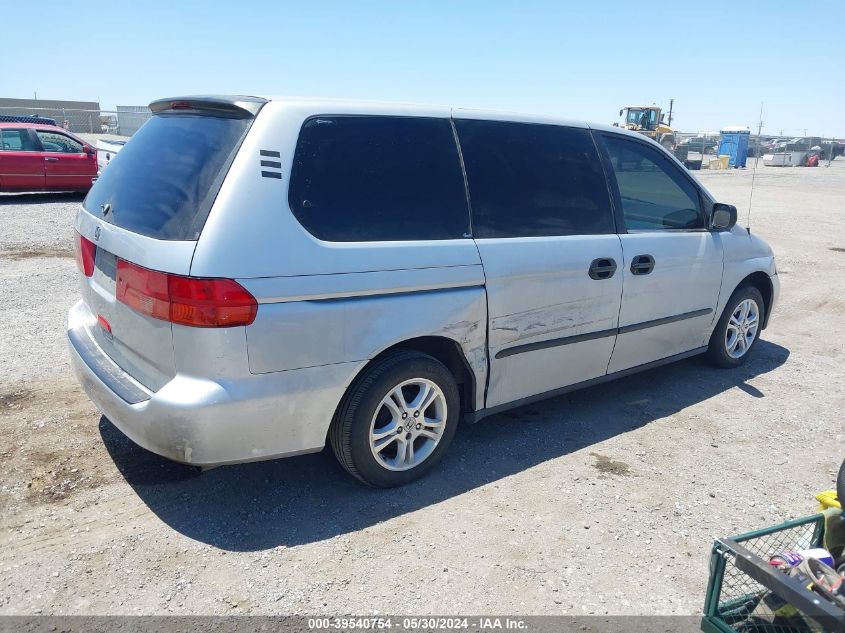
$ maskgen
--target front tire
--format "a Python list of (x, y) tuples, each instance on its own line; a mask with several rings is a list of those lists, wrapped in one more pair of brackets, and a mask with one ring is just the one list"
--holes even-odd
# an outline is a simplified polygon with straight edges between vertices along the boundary
[(434, 357), (411, 350), (396, 350), (376, 361), (355, 380), (339, 406), (329, 432), (329, 439), (336, 458), (349, 473), (366, 484), (384, 488), (401, 486), (417, 479), (432, 469), (442, 457), (453, 439), (460, 414), (460, 401), (457, 384), (450, 371)]
[(743, 364), (758, 341), (765, 312), (765, 305), (760, 291), (752, 286), (742, 286), (736, 290), (730, 298), (710, 338), (707, 355), (711, 363), (721, 368), (734, 368)]

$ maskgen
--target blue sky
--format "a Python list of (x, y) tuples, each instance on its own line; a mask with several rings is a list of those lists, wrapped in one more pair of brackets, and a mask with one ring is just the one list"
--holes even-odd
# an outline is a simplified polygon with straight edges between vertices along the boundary
[(4, 28), (0, 61), (0, 96), (90, 100), (99, 99), (103, 107), (143, 104), (163, 96), (203, 93), (232, 93), (325, 96), (408, 101), (522, 111), (609, 123), (618, 120), (618, 109), (625, 104), (654, 103), (665, 106), (674, 97), (677, 129), (693, 131), (738, 124), (756, 127), (761, 100), (764, 104), (764, 133), (845, 135), (845, 1), (831, 0), (608, 2), (391, 1), (233, 2), (76, 2), (40, 0), (36, 11), (29, 2), (9, 2), (2, 11), (7, 26), (32, 20), (33, 28)]

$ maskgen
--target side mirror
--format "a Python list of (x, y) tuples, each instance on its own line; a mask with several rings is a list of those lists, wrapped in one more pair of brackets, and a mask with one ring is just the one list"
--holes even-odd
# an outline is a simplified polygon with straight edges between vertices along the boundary
[(623, 116), (624, 109), (620, 109), (619, 114), (620, 117)]
[(95, 148), (88, 144), (83, 144), (83, 149), (84, 153), (90, 156), (90, 155), (94, 155), (96, 152)]
[(715, 203), (712, 210), (710, 228), (717, 231), (729, 231), (737, 222), (737, 210), (735, 206), (722, 203)]

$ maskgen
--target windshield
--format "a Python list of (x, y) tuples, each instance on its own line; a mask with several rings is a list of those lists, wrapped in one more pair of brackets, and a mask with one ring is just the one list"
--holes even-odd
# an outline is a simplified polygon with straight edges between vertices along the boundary
[(114, 157), (98, 178), (82, 205), (87, 211), (119, 227), (150, 237), (166, 240), (194, 240), (198, 238), (230, 163), (253, 119), (227, 118), (198, 115), (165, 115), (154, 115)]

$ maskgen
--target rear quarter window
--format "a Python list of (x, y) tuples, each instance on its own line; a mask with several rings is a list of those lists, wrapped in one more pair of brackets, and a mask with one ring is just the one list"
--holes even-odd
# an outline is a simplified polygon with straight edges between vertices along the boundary
[(289, 190), (289, 205), (295, 216), (305, 229), (319, 239), (338, 242), (408, 240), (440, 240), (461, 238), (469, 236), (469, 216), (460, 162), (452, 128), (449, 119), (376, 116), (321, 116), (308, 119), (302, 127), (296, 149)]
[(253, 119), (229, 118), (203, 115), (161, 114), (152, 117), (112, 159), (93, 186), (83, 205), (86, 210), (110, 223), (133, 232), (162, 240), (196, 240), (199, 236), (224, 177)]

